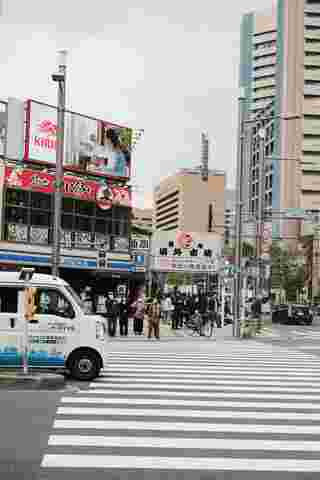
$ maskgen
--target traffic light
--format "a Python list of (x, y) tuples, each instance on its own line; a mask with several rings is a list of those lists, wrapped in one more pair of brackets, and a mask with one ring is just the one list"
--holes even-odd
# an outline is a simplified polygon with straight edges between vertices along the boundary
[(36, 308), (35, 297), (37, 289), (35, 288), (30, 288), (32, 287), (25, 289), (25, 306), (24, 304), (25, 320), (29, 322), (35, 321), (34, 320), (34, 316), (36, 312)]

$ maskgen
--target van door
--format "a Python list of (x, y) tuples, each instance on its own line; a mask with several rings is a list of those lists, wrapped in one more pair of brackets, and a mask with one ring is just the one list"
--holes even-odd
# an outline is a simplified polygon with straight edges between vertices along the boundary
[(70, 302), (60, 290), (56, 288), (46, 287), (37, 287), (35, 297), (36, 313), (34, 316), (34, 321), (29, 322), (30, 346), (30, 357), (29, 362), (31, 366), (48, 367), (63, 367), (65, 362), (65, 358), (72, 349), (78, 345), (79, 331), (79, 324), (76, 320), (76, 314)]
[(22, 296), (22, 289), (14, 286), (1, 286), (0, 289), (0, 367), (16, 367), (22, 365), (23, 339), (23, 326), (22, 319), (19, 319), (18, 314), (18, 309), (19, 295)]

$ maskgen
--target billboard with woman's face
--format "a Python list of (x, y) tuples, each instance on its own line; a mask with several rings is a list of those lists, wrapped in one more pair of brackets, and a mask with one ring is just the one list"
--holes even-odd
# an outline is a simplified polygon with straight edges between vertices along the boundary
[(117, 127), (109, 123), (101, 121), (98, 121), (97, 128), (97, 136), (94, 138), (93, 134), (91, 140), (95, 144), (87, 167), (88, 172), (103, 174), (109, 176), (130, 178), (131, 147), (132, 137), (132, 130), (124, 127)]
[[(65, 129), (64, 168), (75, 168), (88, 173), (117, 178), (129, 178), (131, 169), (132, 129), (71, 112), (65, 111)], [(55, 165), (56, 160), (57, 132), (57, 108), (29, 100), (27, 109), (26, 148), (24, 158), (25, 160)]]

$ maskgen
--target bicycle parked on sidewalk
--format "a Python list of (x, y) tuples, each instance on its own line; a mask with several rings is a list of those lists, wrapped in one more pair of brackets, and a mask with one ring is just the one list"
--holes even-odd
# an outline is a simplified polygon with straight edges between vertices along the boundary
[(194, 312), (196, 313), (188, 319), (185, 324), (186, 328), (191, 329), (191, 334), (193, 337), (196, 333), (200, 336), (211, 337), (215, 337), (215, 328), (218, 324), (216, 316), (213, 311), (202, 315), (198, 312)]

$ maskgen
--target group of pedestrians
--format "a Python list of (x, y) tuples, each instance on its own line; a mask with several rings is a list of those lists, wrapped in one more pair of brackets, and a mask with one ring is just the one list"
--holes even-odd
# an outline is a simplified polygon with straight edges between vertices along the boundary
[(119, 323), (119, 328), (120, 336), (128, 336), (129, 330), (129, 318), (133, 319), (133, 332), (135, 336), (142, 336), (147, 322), (147, 335), (149, 339), (153, 334), (156, 339), (160, 339), (160, 325), (161, 311), (159, 299), (156, 297), (151, 300), (151, 302), (146, 303), (143, 296), (139, 296), (134, 302), (132, 302), (124, 297), (117, 299), (113, 299), (107, 298), (106, 303), (106, 311), (104, 315), (106, 317), (108, 325), (108, 333), (110, 337), (116, 336)]
[[(171, 295), (157, 295), (152, 298), (146, 300), (141, 292), (135, 300), (128, 298), (124, 295), (118, 298), (106, 296), (101, 314), (107, 319), (108, 331), (109, 337), (117, 336), (118, 330), (121, 337), (126, 337), (129, 333), (129, 319), (133, 319), (133, 332), (135, 336), (142, 336), (145, 332), (148, 338), (154, 337), (160, 339), (160, 323), (161, 319), (165, 324), (171, 325), (172, 330), (176, 330), (185, 328), (190, 329), (202, 335), (203, 327), (209, 322), (217, 327), (221, 326), (221, 306), (217, 295), (213, 295), (209, 296), (204, 294), (194, 295), (181, 294), (177, 292)], [(228, 303), (225, 303), (225, 314), (231, 313)], [(91, 298), (88, 295), (84, 298)]]
[[(221, 304), (216, 294), (210, 295), (202, 294), (194, 295), (181, 294), (177, 293), (173, 295), (168, 295), (163, 298), (161, 303), (162, 317), (166, 323), (171, 323), (172, 330), (176, 330), (184, 327), (191, 323), (200, 323), (200, 329), (207, 321), (215, 322), (217, 327), (221, 326)], [(229, 303), (225, 301), (224, 308), (224, 312), (225, 316), (230, 315), (231, 311)]]

